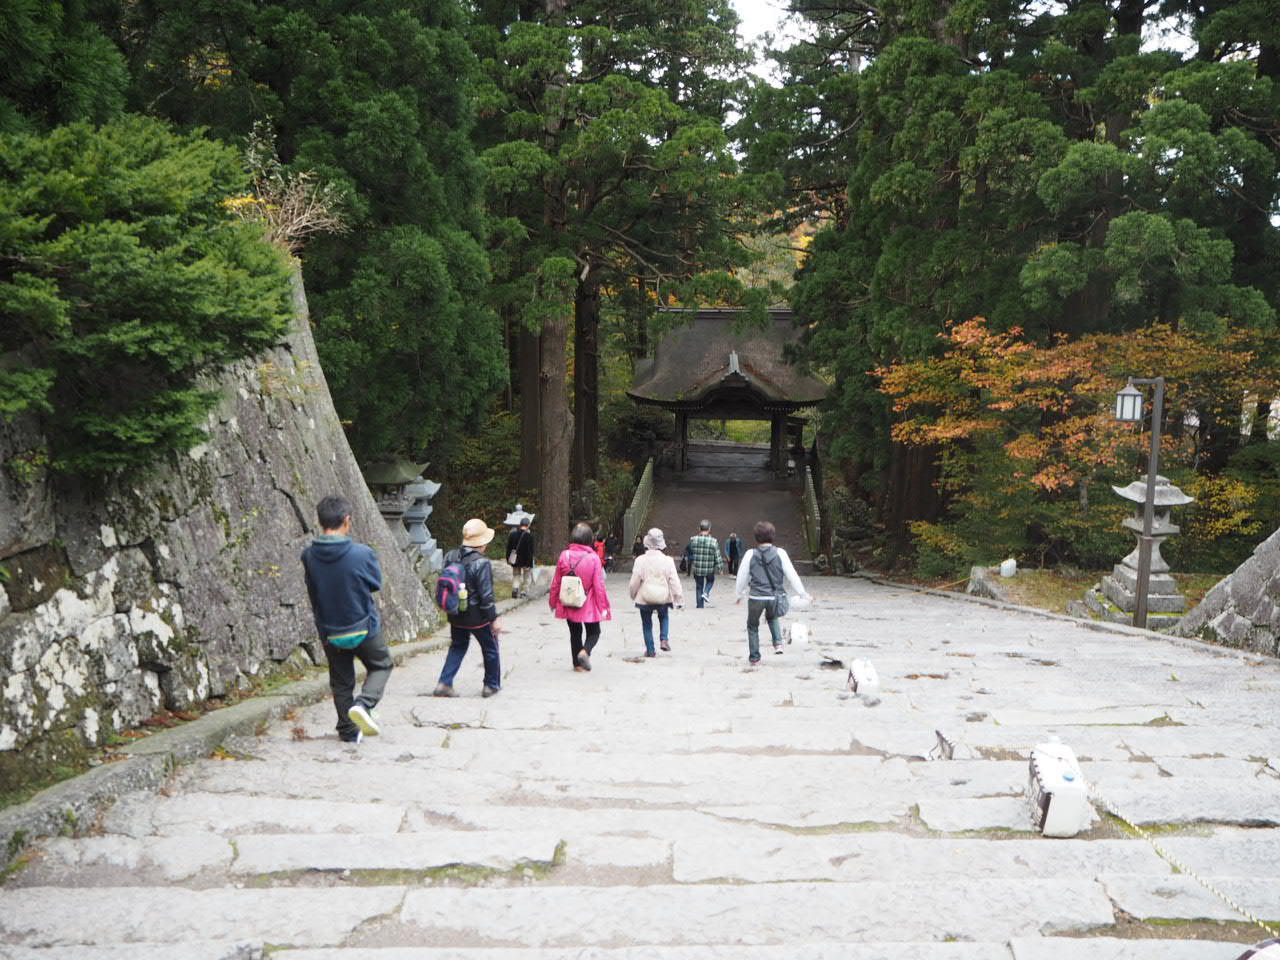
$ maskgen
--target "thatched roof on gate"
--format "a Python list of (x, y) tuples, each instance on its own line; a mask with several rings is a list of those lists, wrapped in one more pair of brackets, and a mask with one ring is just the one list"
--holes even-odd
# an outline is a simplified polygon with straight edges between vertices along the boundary
[[(655, 345), (654, 358), (638, 361), (629, 396), (640, 402), (693, 410), (732, 398), (750, 402), (773, 412), (815, 405), (826, 397), (828, 385), (785, 360), (785, 348), (799, 340), (800, 332), (793, 324), (791, 310), (769, 310), (771, 322), (764, 328), (750, 327), (739, 330), (734, 325), (742, 320), (742, 309), (698, 309), (692, 323), (669, 330)], [(687, 310), (669, 310), (674, 314), (695, 312)]]

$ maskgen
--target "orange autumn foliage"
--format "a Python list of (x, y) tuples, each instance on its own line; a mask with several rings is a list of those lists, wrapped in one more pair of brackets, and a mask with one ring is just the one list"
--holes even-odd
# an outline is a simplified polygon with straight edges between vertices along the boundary
[[(1190, 410), (1217, 415), (1236, 409), (1247, 396), (1273, 396), (1280, 391), (1280, 375), (1273, 365), (1258, 361), (1258, 333), (1229, 332), (1212, 340), (1158, 324), (1130, 334), (1097, 334), (1070, 341), (1063, 337), (1044, 347), (1025, 341), (1018, 327), (1005, 332), (992, 331), (983, 317), (951, 325), (940, 335), (947, 349), (939, 356), (878, 369), (881, 387), (902, 419), (893, 427), (893, 439), (911, 445), (942, 445), (981, 439), (999, 441), (1015, 468), (1015, 477), (1048, 492), (1066, 490), (1122, 462), (1136, 462), (1144, 445), (1145, 431), (1113, 420), (1114, 395), (1129, 377), (1166, 377), (1166, 410), (1172, 423)], [(1177, 436), (1166, 434), (1161, 456), (1190, 463), (1194, 458), (1196, 439), (1194, 428)]]

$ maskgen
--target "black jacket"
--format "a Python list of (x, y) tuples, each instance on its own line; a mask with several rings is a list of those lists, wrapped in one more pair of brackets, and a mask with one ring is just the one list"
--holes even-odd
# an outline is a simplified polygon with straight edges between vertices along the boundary
[(463, 563), (468, 594), (468, 607), (463, 613), (448, 615), (450, 625), (468, 628), (484, 626), (497, 619), (496, 603), (493, 586), (491, 561), (483, 554), (469, 547), (464, 546), (449, 552), (444, 559), (445, 565), (459, 560)]
[(506, 557), (515, 551), (516, 555), (515, 567), (532, 567), (534, 563), (534, 538), (531, 531), (517, 528), (508, 535)]

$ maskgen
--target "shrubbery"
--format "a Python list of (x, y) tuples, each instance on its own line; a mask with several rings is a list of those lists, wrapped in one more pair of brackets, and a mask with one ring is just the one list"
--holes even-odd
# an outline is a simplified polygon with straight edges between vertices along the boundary
[(288, 267), (282, 254), (261, 239), (261, 227), (233, 219), (222, 203), (247, 187), (238, 152), (194, 134), (177, 134), (161, 121), (129, 116), (97, 128), (81, 123), (58, 128), (46, 135), (12, 135), (0, 138), (0, 338), (0, 417), (31, 411), (42, 413), (55, 469), (96, 474), (144, 465), (166, 452), (186, 449), (203, 440), (203, 422), (217, 395), (199, 386), (200, 376), (277, 343), (290, 318)]

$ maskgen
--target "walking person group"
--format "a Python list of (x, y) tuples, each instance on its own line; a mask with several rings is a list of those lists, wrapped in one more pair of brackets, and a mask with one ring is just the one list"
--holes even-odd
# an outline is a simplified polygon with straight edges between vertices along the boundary
[[(330, 495), (319, 502), (316, 513), (322, 531), (301, 554), (305, 581), (328, 666), (339, 739), (356, 743), (381, 731), (373, 711), (383, 696), (394, 663), (381, 633), (378, 609), (373, 594), (382, 588), (382, 576), (376, 554), (369, 546), (352, 541), (352, 506), (345, 498)], [(451, 641), (433, 696), (457, 697), (454, 682), (473, 638), (480, 647), (484, 671), (482, 698), (499, 694), (502, 678), (499, 640), (503, 630), (494, 595), (492, 563), (484, 553), (496, 534), (481, 518), (472, 518), (463, 526), (461, 546), (445, 555), (441, 579), (449, 589), (437, 589), (437, 601), (447, 610)], [(591, 656), (601, 637), (601, 622), (613, 619), (603, 565), (590, 524), (578, 523), (557, 560), (547, 602), (554, 616), (568, 623), (571, 666), (578, 673), (592, 670)], [(788, 590), (808, 600), (808, 595), (785, 550), (774, 545), (775, 525), (763, 520), (754, 527), (756, 546), (738, 561), (736, 545), (724, 555), (736, 573), (737, 603), (747, 600), (748, 661), (753, 665), (760, 661), (759, 619), (765, 617), (776, 653), (783, 653), (779, 619), (785, 615)], [(628, 592), (640, 615), (646, 657), (656, 657), (652, 619), (658, 619), (658, 649), (670, 652), (670, 610), (684, 606), (683, 586), (661, 530), (653, 527), (643, 537), (644, 552), (635, 558)], [(724, 559), (705, 519), (687, 551), (700, 609), (710, 605), (709, 596)], [(527, 557), (531, 569), (533, 546), (527, 516), (506, 542), (513, 568)], [(359, 694), (355, 694), (354, 660), (360, 659), (367, 673)], [(512, 588), (528, 596), (527, 580)]]

